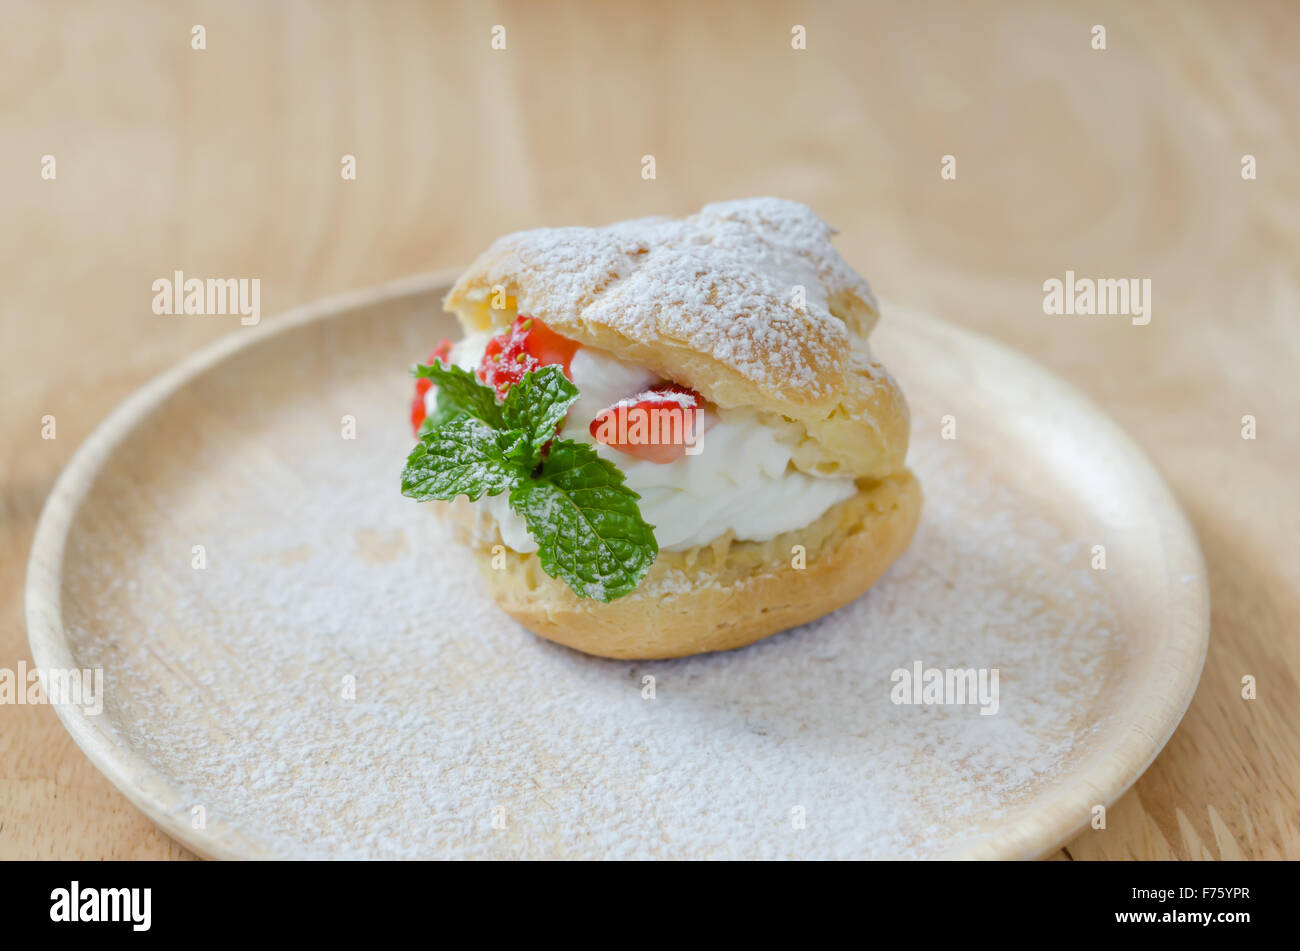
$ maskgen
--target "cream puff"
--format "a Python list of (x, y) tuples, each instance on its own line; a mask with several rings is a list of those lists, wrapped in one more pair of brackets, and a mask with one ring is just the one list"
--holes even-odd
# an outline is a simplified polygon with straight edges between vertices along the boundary
[(402, 476), (405, 494), (434, 503), (478, 557), (490, 595), (508, 614), (534, 633), (589, 654), (648, 660), (736, 648), (836, 610), (864, 593), (908, 546), (919, 517), (922, 492), (906, 465), (908, 406), (894, 380), (871, 355), (866, 340), (879, 315), (869, 286), (830, 245), (833, 230), (804, 205), (771, 197), (710, 204), (686, 219), (644, 218), (600, 228), (567, 227), (524, 231), (499, 239), (471, 265), (443, 301), (464, 328), (463, 340), (443, 343), (419, 368), (411, 421), (420, 439)]

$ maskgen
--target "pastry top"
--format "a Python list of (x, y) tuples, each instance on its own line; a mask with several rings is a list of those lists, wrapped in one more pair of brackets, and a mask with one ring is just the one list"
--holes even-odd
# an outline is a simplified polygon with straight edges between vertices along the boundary
[(713, 203), (685, 219), (643, 218), (599, 228), (573, 227), (537, 229), (510, 234), (494, 242), (467, 270), (444, 300), (469, 332), (506, 326), (516, 313), (537, 317), (558, 333), (650, 369), (665, 378), (690, 387), (721, 408), (751, 408), (802, 424), (804, 437), (795, 465), (824, 475), (882, 476), (901, 469), (907, 441), (907, 407), (894, 381), (866, 350), (866, 338), (877, 318), (876, 304), (867, 281), (851, 269), (830, 243), (834, 231), (804, 204), (773, 197)]

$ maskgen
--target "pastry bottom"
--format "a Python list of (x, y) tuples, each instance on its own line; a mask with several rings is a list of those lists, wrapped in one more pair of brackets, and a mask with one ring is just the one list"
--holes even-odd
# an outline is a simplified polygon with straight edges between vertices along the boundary
[(464, 518), (469, 512), (456, 506), (438, 505), (459, 526), (461, 538), (474, 550), (491, 596), (507, 614), (538, 636), (596, 656), (621, 659), (662, 659), (737, 648), (828, 614), (861, 596), (908, 547), (917, 525), (923, 498), (918, 481), (905, 470), (880, 480), (859, 480), (857, 494), (834, 506), (810, 525), (762, 542), (732, 540), (729, 536), (683, 552), (661, 552), (645, 579), (632, 593), (610, 603), (578, 598), (566, 584), (545, 574), (536, 555), (493, 546), (471, 536)]

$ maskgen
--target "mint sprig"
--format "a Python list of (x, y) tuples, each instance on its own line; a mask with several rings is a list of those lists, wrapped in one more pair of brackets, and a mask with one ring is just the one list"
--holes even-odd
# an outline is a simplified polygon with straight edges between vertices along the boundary
[(471, 501), (509, 491), (509, 507), (522, 517), (536, 542), (543, 571), (564, 581), (580, 596), (610, 602), (632, 591), (645, 576), (659, 552), (652, 527), (643, 520), (637, 506), (639, 495), (625, 485), (623, 472), (585, 443), (555, 437), (556, 431), (579, 392), (556, 364), (531, 371), (511, 387), (504, 401), (499, 403), (494, 389), (481, 383), (471, 371), (440, 363), (415, 366), (414, 376), (431, 378), (438, 387), (435, 413), (426, 420), (402, 474), (402, 494), (418, 501), (445, 500), (465, 494)]

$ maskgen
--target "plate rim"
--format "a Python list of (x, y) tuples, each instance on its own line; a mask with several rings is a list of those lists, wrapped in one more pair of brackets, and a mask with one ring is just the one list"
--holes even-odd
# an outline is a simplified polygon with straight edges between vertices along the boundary
[[(1054, 852), (1088, 825), (1088, 807), (1098, 802), (1108, 808), (1128, 791), (1159, 754), (1181, 722), (1195, 694), (1207, 654), (1210, 630), (1210, 598), (1203, 554), (1186, 511), (1152, 460), (1131, 436), (1081, 390), (1029, 356), (997, 340), (916, 309), (883, 302), (886, 319), (919, 320), (986, 353), (1014, 362), (1091, 418), (1140, 479), (1143, 496), (1161, 503), (1153, 508), (1167, 561), (1171, 545), (1192, 563), (1197, 580), (1185, 618), (1166, 611), (1166, 625), (1179, 625), (1194, 640), (1196, 662), (1175, 667), (1166, 691), (1152, 691), (1167, 703), (1149, 703), (1113, 750), (1127, 755), (1106, 757), (1012, 825), (943, 857), (967, 859), (1035, 858)], [(25, 608), (29, 647), (38, 670), (76, 666), (62, 623), (62, 566), (68, 534), (105, 461), (138, 424), (189, 380), (250, 347), (297, 328), (383, 302), (424, 295), (454, 282), (461, 269), (445, 268), (323, 298), (275, 316), (251, 329), (240, 328), (197, 350), (126, 396), (85, 438), (58, 475), (38, 518), (27, 565)], [(225, 859), (294, 859), (270, 850), (218, 817), (194, 829), (183, 797), (135, 752), (117, 742), (77, 705), (51, 704), (69, 734), (94, 765), (123, 795), (173, 838), (203, 857)], [(1166, 654), (1178, 643), (1176, 637), (1161, 645)]]

